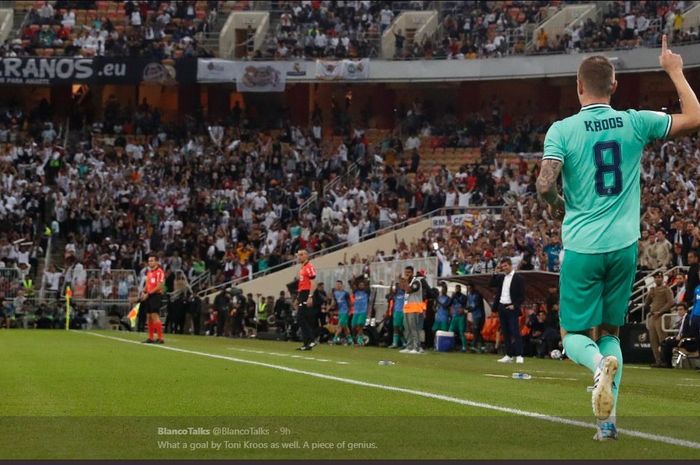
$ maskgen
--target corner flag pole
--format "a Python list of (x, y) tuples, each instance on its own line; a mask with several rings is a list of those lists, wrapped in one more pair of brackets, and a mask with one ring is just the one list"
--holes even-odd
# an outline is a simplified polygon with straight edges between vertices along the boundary
[(66, 320), (65, 329), (67, 330), (69, 329), (70, 317), (70, 301), (72, 297), (73, 294), (70, 286), (67, 286), (65, 293), (66, 303), (66, 317), (65, 322)]

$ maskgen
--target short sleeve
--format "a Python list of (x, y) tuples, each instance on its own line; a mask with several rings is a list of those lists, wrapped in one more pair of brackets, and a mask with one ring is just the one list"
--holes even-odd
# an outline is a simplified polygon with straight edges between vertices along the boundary
[(557, 123), (554, 123), (549, 129), (545, 137), (544, 143), (543, 160), (550, 159), (559, 161), (563, 163), (565, 156), (565, 150), (563, 140)]
[(656, 139), (663, 139), (667, 137), (671, 129), (672, 119), (671, 115), (661, 112), (644, 110), (636, 112), (636, 130), (638, 135), (642, 141), (647, 142)]

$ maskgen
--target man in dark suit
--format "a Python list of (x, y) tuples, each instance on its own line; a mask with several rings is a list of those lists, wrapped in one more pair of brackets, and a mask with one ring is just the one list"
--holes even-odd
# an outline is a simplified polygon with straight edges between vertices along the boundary
[(519, 319), (521, 312), (521, 307), (525, 299), (525, 289), (523, 276), (515, 273), (510, 258), (503, 258), (495, 271), (502, 273), (492, 276), (491, 287), (497, 288), (493, 309), (498, 311), (502, 331), (506, 348), (506, 355), (497, 361), (501, 363), (524, 363), (523, 354), (523, 343), (519, 326)]
[(679, 318), (676, 324), (677, 335), (667, 337), (661, 344), (661, 362), (660, 366), (664, 368), (671, 368), (671, 360), (674, 347), (684, 348), (689, 352), (695, 352), (699, 346), (696, 337), (698, 330), (692, 322), (691, 315), (688, 311), (685, 303), (681, 303), (676, 306), (676, 311)]

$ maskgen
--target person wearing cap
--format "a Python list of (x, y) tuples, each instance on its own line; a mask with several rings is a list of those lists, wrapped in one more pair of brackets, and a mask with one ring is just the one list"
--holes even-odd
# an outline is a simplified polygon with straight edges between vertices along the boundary
[(663, 367), (660, 350), (661, 342), (665, 339), (666, 335), (662, 328), (662, 316), (670, 311), (674, 303), (673, 295), (671, 289), (664, 284), (664, 274), (660, 271), (656, 271), (654, 275), (655, 286), (650, 289), (645, 299), (645, 307), (648, 312), (646, 325), (649, 335), (651, 347), (655, 362), (651, 367)]

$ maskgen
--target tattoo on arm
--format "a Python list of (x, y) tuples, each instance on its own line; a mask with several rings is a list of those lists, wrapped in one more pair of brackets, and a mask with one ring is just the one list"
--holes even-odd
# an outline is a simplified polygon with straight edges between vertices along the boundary
[(560, 161), (551, 159), (545, 159), (542, 163), (541, 170), (536, 182), (537, 191), (541, 198), (551, 205), (555, 204), (559, 201), (560, 197), (557, 190), (557, 180), (561, 170), (562, 164)]

